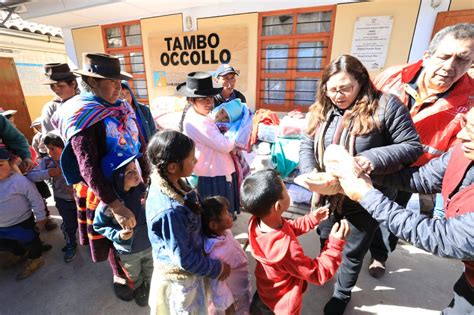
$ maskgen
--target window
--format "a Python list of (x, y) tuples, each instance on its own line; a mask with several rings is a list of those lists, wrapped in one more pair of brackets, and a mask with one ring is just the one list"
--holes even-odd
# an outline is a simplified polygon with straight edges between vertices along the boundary
[(149, 104), (146, 80), (146, 75), (144, 61), (140, 22), (138, 21), (132, 21), (123, 23), (107, 25), (102, 26), (102, 31), (105, 49), (106, 52), (119, 58), (121, 65), (122, 71), (126, 71), (132, 75), (134, 78), (128, 81), (133, 90), (138, 101), (142, 103)]
[(278, 111), (289, 111), (296, 109), (306, 112), (310, 105), (314, 104), (318, 85), (323, 70), (329, 61), (330, 55), (330, 46), (334, 24), (335, 6), (320, 7), (289, 10), (261, 13), (259, 17), (260, 32), (259, 39), (259, 45), (257, 99), (257, 108), (266, 108)]

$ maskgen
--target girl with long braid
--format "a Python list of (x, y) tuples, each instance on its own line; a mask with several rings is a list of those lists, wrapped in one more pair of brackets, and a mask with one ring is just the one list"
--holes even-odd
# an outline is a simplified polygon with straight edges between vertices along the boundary
[(235, 148), (235, 141), (227, 138), (222, 134), (209, 114), (214, 109), (214, 101), (213, 96), (218, 94), (220, 90), (214, 87), (212, 82), (212, 78), (207, 72), (194, 72), (188, 74), (186, 82), (177, 86), (178, 92), (187, 97), (188, 104), (185, 108), (179, 125), (180, 131), (190, 137), (196, 143), (196, 155), (197, 161), (193, 174), (198, 176), (197, 190), (202, 198), (218, 195), (226, 197), (230, 203), (229, 211), (233, 214), (234, 220), (236, 217), (235, 213), (240, 211), (238, 179), (237, 173), (231, 153)]
[(223, 262), (207, 257), (203, 252), (203, 237), (201, 225), (201, 209), (197, 194), (181, 179), (192, 174), (196, 162), (195, 153), (195, 145), (192, 139), (179, 132), (170, 130), (165, 130), (156, 134), (151, 140), (148, 146), (147, 154), (155, 169), (151, 177), (151, 184), (146, 204), (146, 214), (149, 238), (152, 244), (154, 264), (154, 270), (151, 283), (149, 303), (152, 314), (207, 314), (207, 303), (204, 284), (204, 277), (216, 278), (220, 280), (226, 279), (230, 273), (230, 266)]

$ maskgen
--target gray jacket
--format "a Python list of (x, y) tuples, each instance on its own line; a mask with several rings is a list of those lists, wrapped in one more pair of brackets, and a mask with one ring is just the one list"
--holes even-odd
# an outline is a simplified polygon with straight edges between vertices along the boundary
[[(436, 220), (403, 208), (390, 200), (377, 190), (373, 189), (366, 195), (360, 203), (373, 217), (395, 235), (422, 249), (437, 255), (467, 260), (474, 260), (474, 212), (447, 219)], [(380, 183), (402, 190), (423, 193), (431, 193), (440, 192), (445, 171), (452, 153), (452, 150), (420, 167), (407, 168), (398, 173), (374, 178)], [(470, 166), (458, 190), (460, 190), (474, 183), (474, 165)]]
[(26, 175), (28, 179), (34, 182), (40, 182), (46, 180), (51, 180), (53, 189), (54, 197), (57, 198), (69, 201), (73, 201), (74, 199), (73, 190), (72, 186), (67, 184), (63, 176), (55, 177), (51, 177), (49, 174), (49, 169), (59, 167), (59, 162), (56, 162), (48, 156), (46, 156), (40, 160), (39, 165), (31, 171)]

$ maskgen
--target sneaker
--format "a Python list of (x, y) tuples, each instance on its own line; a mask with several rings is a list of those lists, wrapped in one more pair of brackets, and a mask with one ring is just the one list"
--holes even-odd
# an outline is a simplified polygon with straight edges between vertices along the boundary
[(45, 230), (47, 231), (51, 231), (57, 228), (58, 227), (57, 223), (56, 223), (51, 219), (49, 217), (44, 225)]
[(375, 278), (380, 278), (384, 276), (386, 268), (385, 267), (385, 262), (377, 261), (379, 260), (372, 259), (371, 262), (368, 267), (368, 271), (371, 276)]
[(38, 257), (40, 258), (32, 259), (27, 259), (27, 260), (23, 269), (16, 277), (17, 280), (22, 280), (29, 277), (30, 276), (38, 269), (42, 266), (43, 266), (45, 262), (43, 257)]
[(148, 305), (149, 291), (149, 287), (147, 283), (145, 281), (141, 286), (134, 290), (134, 295), (135, 301), (139, 306), (144, 307)]
[(71, 262), (74, 258), (76, 254), (77, 243), (71, 243), (71, 244), (67, 244), (64, 251), (64, 260), (66, 263)]
[(16, 255), (9, 253), (9, 255), (7, 259), (5, 261), (2, 266), (5, 269), (7, 269), (12, 267), (25, 260), (27, 256), (28, 252), (27, 251), (22, 255)]
[(331, 298), (327, 303), (324, 308), (324, 314), (327, 315), (341, 315), (343, 314), (348, 303), (350, 299), (344, 300), (335, 297), (331, 297)]
[(134, 299), (134, 292), (128, 285), (124, 284), (117, 283), (113, 283), (114, 291), (115, 295), (121, 300), (126, 301), (130, 301)]

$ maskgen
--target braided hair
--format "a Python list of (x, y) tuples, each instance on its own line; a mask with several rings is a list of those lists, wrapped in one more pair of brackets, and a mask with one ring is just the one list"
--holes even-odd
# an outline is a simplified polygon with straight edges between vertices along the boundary
[(177, 187), (169, 178), (167, 168), (170, 163), (178, 163), (179, 167), (183, 167), (183, 162), (189, 155), (195, 147), (194, 141), (182, 133), (172, 130), (162, 130), (155, 134), (150, 141), (147, 148), (147, 155), (149, 160), (154, 166), (160, 177), (164, 179), (177, 195), (183, 197), (184, 201), (184, 205), (191, 209), (194, 213), (201, 213), (201, 208), (199, 202), (192, 200), (186, 196), (189, 191), (185, 191), (186, 187)]
[(183, 111), (179, 124), (179, 131), (182, 132), (183, 132), (183, 125), (185, 117), (187, 112), (191, 107), (192, 105), (190, 101), (193, 98), (188, 97), (187, 99), (188, 103), (184, 108)]

